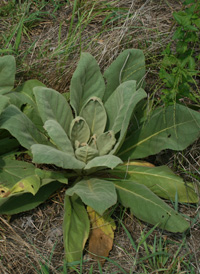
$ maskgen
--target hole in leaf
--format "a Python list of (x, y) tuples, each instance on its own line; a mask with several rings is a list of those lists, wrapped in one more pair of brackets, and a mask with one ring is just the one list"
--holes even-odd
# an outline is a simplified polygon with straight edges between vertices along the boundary
[(162, 219), (163, 218), (166, 216), (162, 215)]
[(171, 137), (171, 134), (170, 134), (166, 137), (169, 138)]
[(1, 190), (0, 193), (3, 194), (5, 193), (5, 190)]

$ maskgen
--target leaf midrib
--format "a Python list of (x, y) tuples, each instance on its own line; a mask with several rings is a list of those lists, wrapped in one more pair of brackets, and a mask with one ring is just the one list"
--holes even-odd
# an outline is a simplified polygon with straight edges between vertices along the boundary
[(125, 188), (121, 187), (120, 186), (115, 184), (116, 187), (119, 188), (124, 191), (127, 192), (131, 193), (133, 195), (137, 196), (142, 199), (147, 201), (153, 204), (153, 205), (158, 207), (158, 206), (163, 210), (169, 214), (170, 214), (171, 217), (171, 215), (170, 211), (172, 210), (168, 211), (160, 205), (156, 203), (149, 199), (147, 199), (147, 198), (136, 193)]
[(180, 124), (174, 124), (171, 126), (163, 129), (155, 133), (150, 136), (148, 136), (148, 137), (133, 145), (128, 147), (127, 149), (122, 151), (122, 152), (118, 154), (118, 156), (122, 155), (134, 148), (142, 144), (152, 138), (161, 133), (165, 131), (176, 127), (181, 126), (188, 123), (195, 121), (193, 120), (187, 120), (187, 121), (179, 123)]
[[(134, 173), (138, 174), (151, 176), (158, 177), (165, 179), (171, 180), (175, 181), (179, 183), (180, 182), (180, 178), (179, 180), (177, 179), (173, 179), (173, 178), (169, 176), (168, 178), (168, 176), (164, 176), (159, 174), (154, 174), (146, 172), (132, 171), (128, 171), (125, 173), (130, 174), (134, 174)], [(114, 171), (119, 173), (122, 171), (120, 170), (116, 170)], [(123, 171), (124, 173), (124, 170)]]

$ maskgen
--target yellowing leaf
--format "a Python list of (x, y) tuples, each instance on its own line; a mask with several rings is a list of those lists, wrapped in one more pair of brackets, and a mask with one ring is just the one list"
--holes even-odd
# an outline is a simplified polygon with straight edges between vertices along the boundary
[(11, 189), (7, 189), (7, 190), (3, 195), (2, 197), (7, 197), (11, 195), (12, 194), (22, 192), (29, 192), (33, 194), (34, 195), (36, 194), (40, 187), (40, 179), (37, 175), (33, 175), (25, 178), (16, 183)]
[(0, 186), (0, 197), (2, 197), (6, 194), (5, 193), (9, 191), (9, 188), (2, 186)]
[(112, 218), (111, 217), (107, 215), (101, 216), (92, 209), (92, 208), (88, 206), (87, 209), (91, 224), (91, 229), (89, 241), (89, 252), (91, 257), (97, 260), (102, 264), (105, 262), (105, 259), (100, 258), (101, 256), (106, 257), (108, 256), (111, 249), (112, 249), (114, 236), (114, 231), (116, 228), (115, 224)]
[(156, 167), (154, 165), (148, 162), (144, 161), (131, 161), (129, 162), (125, 162), (124, 165), (129, 166), (141, 166), (152, 167)]

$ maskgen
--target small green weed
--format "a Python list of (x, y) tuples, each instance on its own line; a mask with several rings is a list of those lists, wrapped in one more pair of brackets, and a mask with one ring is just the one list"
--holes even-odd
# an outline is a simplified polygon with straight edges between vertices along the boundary
[(200, 93), (195, 80), (199, 72), (197, 64), (200, 59), (200, 54), (196, 54), (197, 50), (197, 47), (199, 47), (199, 39), (200, 21), (199, 17), (200, 7), (200, 2), (193, 0), (188, 0), (183, 3), (185, 8), (182, 11), (176, 12), (173, 15), (175, 20), (177, 24), (177, 27), (172, 39), (174, 40), (176, 48), (175, 52), (173, 52), (172, 43), (169, 43), (163, 53), (164, 55), (159, 75), (162, 80), (164, 84), (164, 88), (162, 90), (162, 99), (165, 104), (172, 104), (176, 102), (185, 97), (189, 98), (191, 100), (196, 103), (198, 103), (200, 98)]

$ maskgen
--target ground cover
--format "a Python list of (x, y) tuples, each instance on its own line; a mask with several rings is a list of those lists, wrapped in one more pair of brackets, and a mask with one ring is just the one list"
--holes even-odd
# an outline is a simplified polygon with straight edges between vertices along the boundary
[[(1, 5), (1, 54), (12, 54), (16, 56), (18, 69), (17, 74), (18, 83), (31, 78), (37, 78), (48, 86), (63, 93), (69, 90), (69, 83), (79, 58), (80, 51), (88, 51), (95, 56), (102, 70), (109, 66), (122, 50), (129, 48), (139, 48), (143, 50), (147, 59), (147, 70), (146, 77), (148, 94), (156, 99), (160, 98), (159, 68), (162, 58), (161, 53), (165, 48), (166, 44), (172, 40), (173, 20), (172, 12), (181, 10), (182, 5), (173, 1), (142, 1), (114, 1), (105, 3), (105, 1), (77, 1), (77, 7), (74, 6), (74, 2), (58, 1), (10, 1), (6, 2)], [(116, 208), (114, 215), (117, 226), (114, 248), (110, 254), (109, 260), (102, 269), (97, 265), (92, 268), (92, 259), (79, 266), (79, 273), (190, 273), (199, 273), (199, 243), (198, 239), (200, 231), (198, 215), (198, 206), (173, 203), (171, 206), (179, 210), (182, 214), (190, 216), (191, 228), (187, 235), (182, 235), (164, 232), (156, 228), (152, 232), (152, 226), (139, 222), (127, 211), (120, 207)], [(33, 211), (14, 216), (8, 221), (5, 216), (1, 217), (1, 248), (1, 269), (6, 273), (38, 273), (64, 273), (63, 262), (64, 253), (62, 239), (62, 215), (64, 194), (64, 190), (52, 196), (50, 200)], [(197, 142), (184, 152), (174, 153), (167, 150), (147, 160), (159, 165), (166, 163), (178, 173), (195, 183), (199, 183), (199, 142)], [(82, 259), (87, 261), (87, 255)]]

